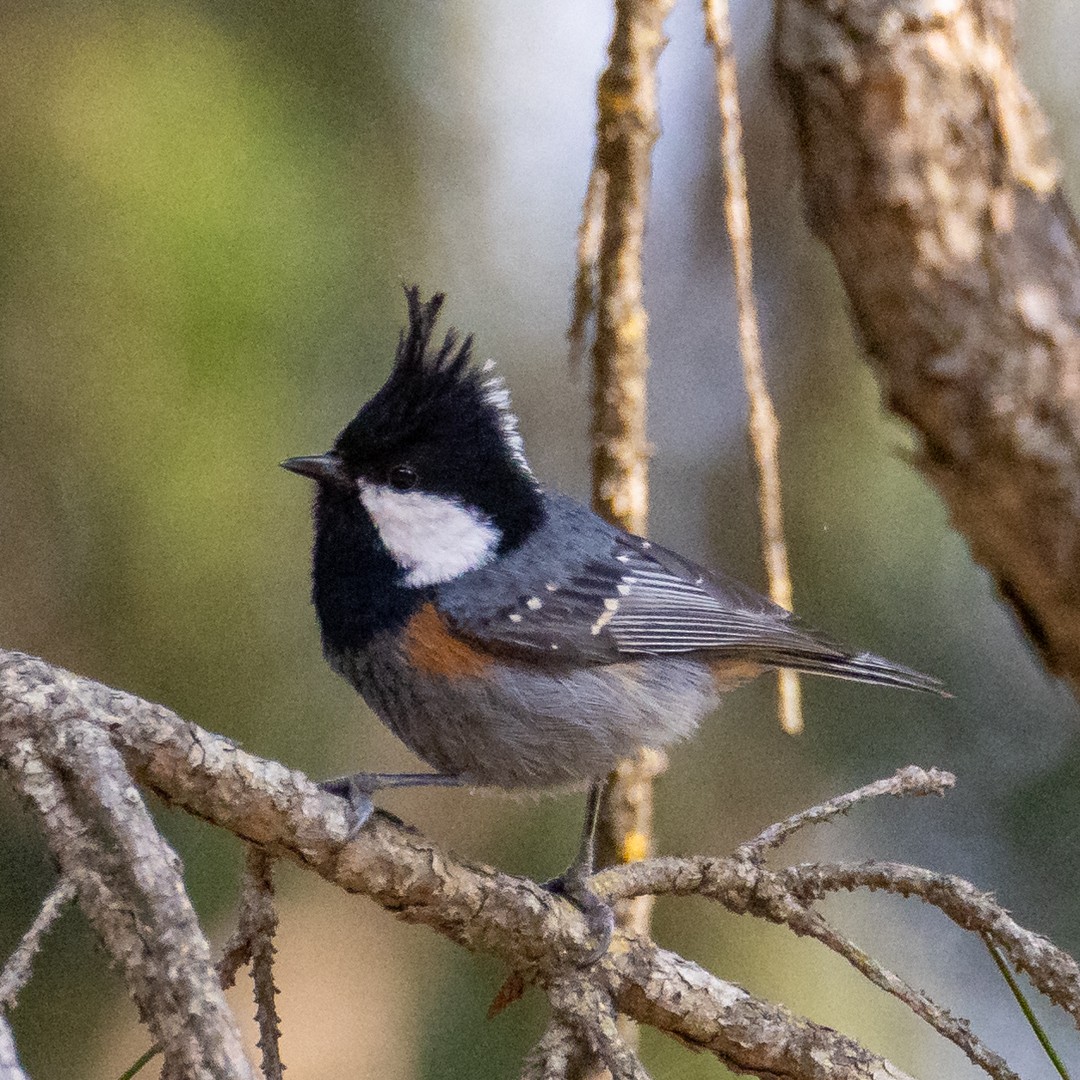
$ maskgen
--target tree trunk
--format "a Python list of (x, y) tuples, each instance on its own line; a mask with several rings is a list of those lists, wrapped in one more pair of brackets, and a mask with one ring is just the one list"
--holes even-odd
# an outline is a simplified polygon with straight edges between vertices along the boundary
[(1060, 191), (1058, 166), (1048, 143), (1046, 123), (1015, 69), (1012, 4), (1000, 0), (915, 2), (778, 0), (775, 39), (777, 68), (794, 112), (810, 226), (833, 253), (858, 330), (883, 386), (887, 405), (911, 424), (922, 441), (916, 463), (942, 496), (975, 558), (988, 569), (1051, 671), (1080, 689), (1080, 264), (1076, 223)]

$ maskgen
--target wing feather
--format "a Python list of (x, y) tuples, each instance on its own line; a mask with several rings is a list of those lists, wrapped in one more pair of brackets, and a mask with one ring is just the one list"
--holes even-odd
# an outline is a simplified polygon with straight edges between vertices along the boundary
[(868, 653), (854, 652), (812, 629), (753, 589), (725, 575), (708, 571), (661, 546), (613, 530), (607, 556), (592, 557), (557, 581), (541, 581), (478, 610), (461, 607), (446, 612), (456, 631), (495, 652), (536, 658), (541, 654), (552, 664), (607, 664), (634, 657), (701, 653), (709, 661), (731, 659), (837, 677), (941, 692), (938, 680)]

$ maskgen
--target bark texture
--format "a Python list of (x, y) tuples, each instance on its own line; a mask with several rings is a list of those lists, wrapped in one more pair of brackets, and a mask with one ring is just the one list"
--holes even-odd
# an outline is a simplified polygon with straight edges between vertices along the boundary
[[(231, 831), (274, 856), (289, 858), (349, 892), (363, 894), (409, 922), (424, 924), (469, 949), (500, 957), (524, 984), (539, 985), (551, 998), (555, 1023), (530, 1060), (526, 1076), (557, 1076), (560, 1064), (584, 1047), (620, 1080), (641, 1077), (640, 1065), (617, 1031), (614, 1013), (621, 1012), (714, 1055), (735, 1071), (805, 1080), (876, 1080), (907, 1075), (845, 1036), (759, 998), (637, 935), (618, 931), (607, 954), (592, 966), (580, 966), (592, 947), (582, 917), (571, 905), (532, 882), (465, 862), (388, 816), (378, 813), (353, 837), (345, 801), (324, 793), (301, 774), (253, 755), (152, 703), (63, 671), (32, 657), (0, 650), (0, 761), (37, 811), (43, 830), (111, 954), (117, 958), (150, 1026), (164, 1048), (168, 1076), (250, 1077), (254, 1072), (239, 1053), (234, 1023), (223, 1002), (201, 932), (191, 918), (174, 855), (144, 830), (150, 817), (128, 774), (174, 805)], [(73, 829), (64, 793), (68, 781), (95, 797), (96, 826)], [(605, 871), (606, 895), (635, 896), (635, 889), (618, 889), (622, 875), (647, 874), (650, 863), (637, 863)], [(97, 836), (109, 836), (112, 862), (105, 876)], [(40, 798), (51, 775), (61, 775), (59, 797)], [(737, 906), (752, 911), (755, 903), (744, 896)], [(125, 838), (131, 832), (141, 841), (138, 851)], [(758, 874), (746, 879), (752, 894)]]
[(976, 559), (988, 569), (1050, 670), (1080, 689), (1080, 263), (1076, 223), (1063, 197), (1044, 119), (1015, 68), (1012, 3), (1001, 0), (778, 0), (774, 54), (795, 117), (809, 226), (831, 251), (847, 292), (856, 326), (882, 383), (887, 406), (910, 423), (922, 441), (917, 463), (943, 498)]
[[(648, 518), (648, 468), (650, 449), (646, 432), (647, 315), (643, 297), (643, 249), (651, 180), (651, 155), (659, 130), (657, 99), (657, 63), (667, 41), (662, 27), (674, 0), (614, 0), (614, 24), (608, 50), (608, 63), (598, 82), (596, 138), (593, 167), (582, 223), (572, 340), (581, 338), (589, 310), (594, 313), (592, 426), (592, 483), (594, 508), (608, 520), (636, 534), (645, 535)], [(652, 843), (653, 799), (652, 779), (666, 768), (666, 756), (644, 746), (610, 775), (600, 806), (596, 837), (598, 865), (633, 861), (649, 855)], [(643, 934), (649, 930), (652, 898), (638, 897), (622, 901), (615, 910), (618, 927)], [(624, 1023), (624, 1033), (632, 1040), (633, 1034)]]

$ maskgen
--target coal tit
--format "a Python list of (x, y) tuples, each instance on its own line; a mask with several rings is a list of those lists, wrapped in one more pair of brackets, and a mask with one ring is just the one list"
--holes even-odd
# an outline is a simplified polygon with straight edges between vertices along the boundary
[(431, 340), (443, 295), (422, 303), (416, 288), (408, 288), (409, 329), (402, 332), (390, 378), (321, 456), (289, 458), (282, 467), (315, 480), (313, 594), (326, 658), (398, 737), (436, 771), (417, 774), (359, 774), (324, 785), (351, 800), (361, 825), (371, 811), (371, 794), (382, 787), (430, 784), (539, 789), (591, 785), (587, 821), (577, 859), (553, 885), (584, 910), (603, 950), (610, 935), (610, 913), (585, 886), (592, 869), (592, 836), (602, 780), (618, 762), (642, 745), (660, 747), (689, 736), (717, 703), (721, 692), (765, 670), (779, 668), (885, 685), (941, 692), (938, 680), (865, 652), (853, 652), (802, 624), (797, 618), (739, 582), (611, 525), (577, 502), (542, 487), (527, 463), (506, 389), (488, 364), (471, 363), (471, 336), (459, 344), (452, 329), (439, 345)]

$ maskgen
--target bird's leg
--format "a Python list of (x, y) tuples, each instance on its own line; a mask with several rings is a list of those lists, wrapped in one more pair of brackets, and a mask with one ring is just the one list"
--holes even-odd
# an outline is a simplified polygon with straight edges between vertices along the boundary
[(586, 804), (586, 815), (578, 851), (572, 863), (562, 875), (543, 884), (543, 888), (570, 901), (582, 912), (591, 935), (596, 939), (596, 944), (585, 960), (586, 966), (594, 963), (602, 957), (608, 948), (614, 928), (614, 912), (610, 905), (601, 900), (587, 885), (594, 871), (595, 843), (601, 799), (606, 785), (606, 781), (594, 781), (590, 787)]
[(353, 815), (353, 820), (349, 830), (350, 840), (367, 823), (374, 809), (372, 795), (377, 791), (388, 788), (430, 786), (460, 786), (465, 782), (458, 776), (436, 773), (358, 773), (321, 782), (318, 786), (325, 792), (342, 797), (348, 802)]

